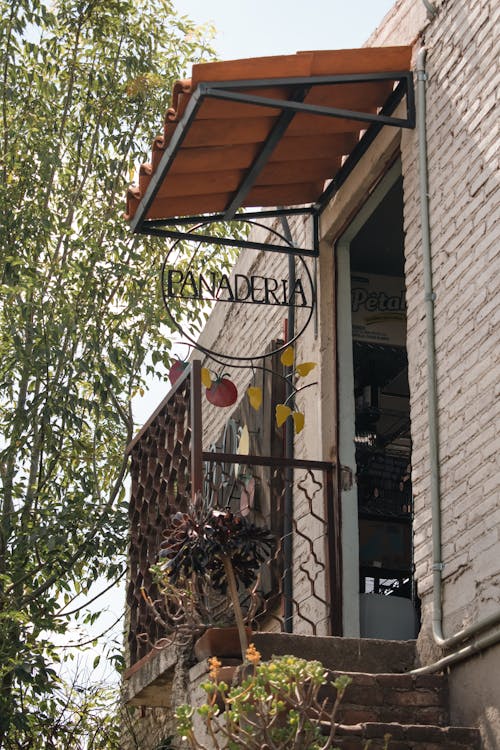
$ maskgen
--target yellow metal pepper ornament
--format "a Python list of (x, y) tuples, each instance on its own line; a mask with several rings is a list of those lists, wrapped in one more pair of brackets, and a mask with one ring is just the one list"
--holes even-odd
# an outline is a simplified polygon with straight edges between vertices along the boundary
[[(285, 402), (276, 405), (275, 410), (276, 425), (280, 428), (291, 415), (294, 425), (295, 433), (298, 434), (303, 430), (305, 422), (305, 415), (299, 411), (295, 411)], [(296, 365), (294, 372), (285, 378), (292, 387), (294, 392), (287, 398), (287, 401), (295, 396), (298, 391), (315, 384), (313, 383), (297, 388), (296, 383), (297, 379), (305, 377), (318, 365), (314, 362), (304, 362)], [(251, 407), (258, 412), (262, 404), (263, 400), (262, 388), (257, 386), (250, 386), (247, 390), (247, 394)], [(280, 357), (281, 363), (286, 367), (291, 367), (294, 365), (295, 355), (294, 347), (288, 346), (282, 353)]]

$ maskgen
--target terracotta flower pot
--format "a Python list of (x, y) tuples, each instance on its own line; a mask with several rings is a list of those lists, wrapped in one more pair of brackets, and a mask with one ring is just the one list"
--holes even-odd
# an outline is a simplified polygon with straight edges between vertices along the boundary
[[(194, 652), (196, 657), (200, 662), (212, 656), (232, 658), (241, 658), (241, 647), (237, 627), (212, 627), (207, 629), (203, 635), (194, 643)], [(250, 641), (252, 632), (250, 628), (246, 628), (247, 637)]]
[(216, 680), (217, 683), (224, 682), (230, 686), (233, 684), (234, 677), (238, 668), (236, 665), (231, 666), (227, 665), (219, 668)]
[[(217, 676), (215, 680), (217, 684), (223, 682), (231, 688), (234, 683), (235, 676), (239, 668), (236, 664), (231, 666), (227, 665), (219, 668)], [(226, 704), (221, 693), (217, 691), (216, 698), (216, 703), (220, 711), (223, 712), (226, 710)]]

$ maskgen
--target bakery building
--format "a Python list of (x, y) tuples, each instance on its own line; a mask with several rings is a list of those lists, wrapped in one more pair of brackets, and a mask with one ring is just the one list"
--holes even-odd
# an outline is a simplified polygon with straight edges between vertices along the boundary
[[(127, 211), (133, 232), (165, 236), (166, 262), (160, 273), (165, 301), (174, 296), (211, 313), (196, 343), (192, 363), (130, 445), (132, 479), (127, 701), (141, 707), (147, 727), (163, 726), (180, 694), (181, 675), (197, 668), (180, 662), (175, 647), (152, 648), (162, 637), (161, 627), (146, 606), (142, 590), (155, 592), (151, 572), (169, 516), (197, 492), (268, 527), (278, 540), (278, 556), (262, 580), (254, 629), (264, 638), (353, 639), (411, 643), (413, 659), (401, 669), (416, 676), (444, 674), (449, 692), (447, 725), (475, 727), (484, 749), (500, 746), (500, 538), (498, 304), (499, 271), (498, 86), (498, 7), (490, 0), (399, 0), (362, 48), (194, 65), (192, 79), (177, 84), (163, 133), (153, 144), (151, 164), (142, 167), (139, 186), (129, 191)], [(226, 374), (240, 394), (234, 405), (218, 408), (204, 398), (201, 368)], [(206, 254), (213, 226), (218, 226), (219, 247), (238, 247), (233, 267), (210, 269)], [(195, 248), (189, 266), (179, 260), (181, 242)]]

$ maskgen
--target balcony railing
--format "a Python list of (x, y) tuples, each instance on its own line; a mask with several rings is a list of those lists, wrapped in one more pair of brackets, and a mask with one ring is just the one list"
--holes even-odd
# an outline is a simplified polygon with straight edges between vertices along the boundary
[(208, 506), (225, 507), (248, 516), (258, 525), (265, 525), (275, 537), (275, 547), (270, 559), (263, 564), (252, 592), (241, 596), (253, 630), (284, 631), (315, 635), (341, 635), (340, 524), (334, 465), (328, 462), (253, 455), (246, 456), (202, 450), (201, 397), (200, 363), (193, 362), (128, 448), (131, 459), (131, 476), (129, 577), (127, 590), (129, 666), (135, 664), (165, 637), (164, 619), (169, 616), (150, 568), (158, 561), (161, 544), (173, 513), (187, 510), (196, 495)]

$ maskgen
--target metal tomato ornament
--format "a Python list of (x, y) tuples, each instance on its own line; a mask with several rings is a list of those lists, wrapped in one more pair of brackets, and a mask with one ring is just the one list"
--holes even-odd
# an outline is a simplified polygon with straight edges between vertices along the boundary
[(189, 362), (180, 360), (175, 360), (168, 373), (168, 377), (172, 385), (173, 386), (182, 375), (184, 371), (188, 366)]
[(219, 407), (226, 407), (236, 403), (238, 396), (238, 392), (235, 384), (224, 375), (215, 379), (210, 388), (206, 388), (206, 396), (208, 401), (212, 404)]

